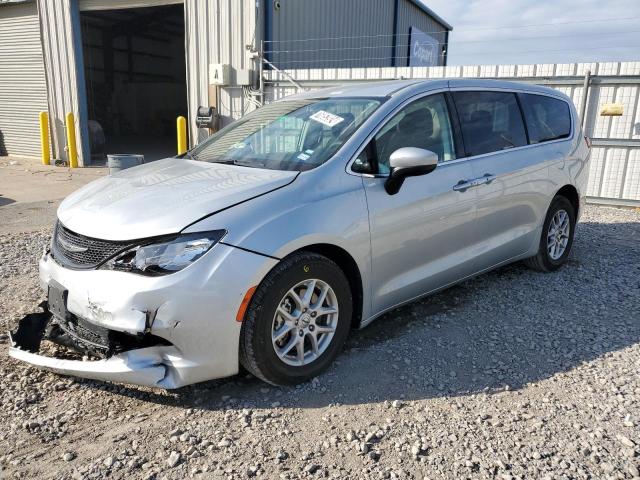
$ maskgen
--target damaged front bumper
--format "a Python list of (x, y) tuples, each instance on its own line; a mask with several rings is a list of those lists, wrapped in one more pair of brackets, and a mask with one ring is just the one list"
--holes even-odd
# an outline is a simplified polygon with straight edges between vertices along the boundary
[[(11, 357), (40, 368), (60, 374), (78, 376), (91, 379), (163, 387), (169, 389), (177, 387), (179, 380), (172, 373), (175, 369), (186, 366), (177, 349), (161, 339), (146, 335), (138, 337), (130, 336), (98, 327), (92, 327), (93, 337), (87, 338), (75, 333), (78, 328), (78, 322), (67, 322), (52, 315), (46, 301), (39, 306), (43, 311), (28, 314), (20, 321), (16, 330), (9, 333), (11, 346), (9, 352)], [(79, 354), (89, 354), (103, 358), (96, 360), (72, 360), (46, 356), (38, 354), (43, 340), (48, 340), (73, 350)], [(126, 350), (135, 345), (139, 347)]]
[(12, 345), (9, 351), (11, 356), (16, 359), (28, 363), (33, 366), (64, 375), (77, 376), (90, 379), (165, 388), (169, 389), (177, 387), (168, 376), (168, 363), (176, 352), (174, 347), (151, 347), (125, 352), (106, 359), (93, 361), (69, 360), (47, 357), (26, 351)]
[[(162, 277), (145, 277), (123, 272), (92, 270), (77, 271), (64, 268), (45, 253), (40, 262), (40, 282), (52, 301), (41, 305), (43, 312), (27, 315), (11, 335), (10, 356), (31, 365), (61, 374), (114, 382), (170, 389), (236, 374), (239, 368), (238, 351), (241, 324), (234, 319), (247, 290), (258, 283), (278, 261), (273, 259), (225, 245), (219, 244), (200, 260), (182, 271)], [(82, 356), (99, 357), (98, 360), (68, 360), (66, 356), (46, 356), (40, 346), (41, 340), (49, 340), (74, 350)], [(63, 292), (63, 301), (52, 296), (52, 291)]]

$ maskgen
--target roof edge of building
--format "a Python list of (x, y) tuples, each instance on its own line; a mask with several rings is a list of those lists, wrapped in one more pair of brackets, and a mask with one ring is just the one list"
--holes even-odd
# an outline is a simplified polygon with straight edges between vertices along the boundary
[(443, 25), (447, 30), (451, 31), (453, 30), (453, 26), (449, 24), (449, 23), (427, 6), (419, 0), (408, 0), (426, 13), (439, 23)]

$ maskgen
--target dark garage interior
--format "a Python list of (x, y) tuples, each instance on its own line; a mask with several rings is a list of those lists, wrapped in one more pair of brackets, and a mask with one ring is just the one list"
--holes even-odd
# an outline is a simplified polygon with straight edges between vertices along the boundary
[(153, 7), (81, 12), (82, 40), (92, 164), (102, 163), (108, 154), (145, 154), (145, 162), (176, 154), (176, 118), (180, 115), (187, 116), (187, 99), (185, 53), (184, 8), (181, 4)]

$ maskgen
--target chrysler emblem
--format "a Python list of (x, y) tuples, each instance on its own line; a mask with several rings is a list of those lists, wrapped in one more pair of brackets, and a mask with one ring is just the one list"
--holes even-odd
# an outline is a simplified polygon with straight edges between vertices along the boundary
[(80, 253), (88, 251), (88, 247), (85, 247), (74, 245), (70, 243), (66, 240), (60, 237), (58, 237), (58, 243), (66, 250), (73, 253)]

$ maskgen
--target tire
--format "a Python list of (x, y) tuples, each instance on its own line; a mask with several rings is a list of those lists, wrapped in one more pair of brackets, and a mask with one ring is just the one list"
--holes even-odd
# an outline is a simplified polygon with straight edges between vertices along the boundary
[[(556, 195), (552, 201), (547, 213), (543, 227), (538, 250), (536, 255), (525, 260), (524, 263), (531, 268), (543, 272), (551, 272), (557, 270), (567, 261), (573, 242), (576, 223), (576, 215), (575, 208), (565, 196)], [(568, 223), (568, 236), (564, 250), (556, 250), (554, 255), (552, 247), (548, 247), (548, 238), (551, 233), (550, 228), (553, 228), (552, 222), (561, 218), (561, 212), (566, 212)]]
[[(353, 307), (352, 293), (346, 276), (336, 263), (321, 255), (309, 252), (299, 252), (283, 259), (263, 280), (254, 294), (244, 318), (240, 335), (240, 363), (251, 373), (264, 381), (274, 385), (292, 385), (307, 381), (324, 371), (339, 354), (350, 331)], [(314, 293), (308, 307), (304, 307), (305, 294), (312, 284)], [(271, 339), (275, 331), (283, 332), (291, 328), (282, 338), (276, 341)], [(319, 308), (318, 304), (321, 293), (326, 290), (326, 299)], [(337, 313), (321, 314), (325, 311), (331, 311), (332, 303), (337, 307)], [(304, 353), (301, 359), (298, 351), (301, 337)], [(292, 289), (303, 303), (299, 303), (291, 293)], [(294, 345), (290, 351), (283, 353), (289, 345)], [(316, 346), (314, 354), (313, 346), (314, 342)], [(282, 353), (276, 353), (277, 347)]]

